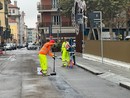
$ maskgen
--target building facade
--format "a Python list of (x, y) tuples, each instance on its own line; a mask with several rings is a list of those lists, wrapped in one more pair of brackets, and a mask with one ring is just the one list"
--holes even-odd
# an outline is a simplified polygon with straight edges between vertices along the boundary
[(19, 40), (19, 44), (22, 46), (25, 42), (24, 43), (25, 37), (24, 35), (26, 34), (24, 34), (26, 30), (25, 25), (24, 19), (25, 15), (24, 11), (21, 12), (20, 23), (20, 27)]
[(17, 5), (17, 1), (14, 1), (14, 4), (9, 4), (9, 13), (8, 11), (9, 19), (9, 23), (11, 31), (11, 37), (12, 35), (11, 42), (19, 44), (17, 43), (19, 43), (19, 39), (20, 39), (18, 35), (19, 35), (20, 27), (20, 15), (21, 17), (20, 13), (20, 9)]
[(71, 20), (70, 18), (63, 15), (58, 3), (59, 3), (59, 0), (39, 0), (41, 1), (37, 4), (38, 12), (41, 14), (38, 16), (39, 28), (39, 32), (40, 30), (41, 34), (45, 34), (45, 37), (44, 38), (50, 39), (50, 36), (54, 38), (52, 39), (58, 39), (56, 40), (63, 39), (65, 37), (70, 38), (68, 37), (73, 37), (74, 39), (75, 35), (75, 30), (72, 26), (71, 24)]
[(37, 41), (37, 29), (33, 28), (28, 28), (27, 31), (27, 43), (36, 43)]
[[(0, 32), (0, 45), (5, 43), (6, 41), (9, 37), (8, 35), (7, 37), (7, 33), (8, 33), (9, 36), (9, 34), (11, 32), (8, 32), (10, 28), (8, 22), (8, 4), (12, 3), (11, 2), (10, 0), (0, 0), (1, 3), (3, 8), (0, 10), (0, 29), (1, 27)], [(4, 34), (5, 32), (6, 34)], [(6, 35), (6, 36), (5, 37), (5, 35)]]

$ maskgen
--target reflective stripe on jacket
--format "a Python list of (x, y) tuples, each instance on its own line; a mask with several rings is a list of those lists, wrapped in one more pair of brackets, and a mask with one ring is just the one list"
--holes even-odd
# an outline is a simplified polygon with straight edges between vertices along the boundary
[(54, 46), (54, 43), (52, 43), (48, 42), (46, 43), (45, 43), (41, 49), (40, 48), (39, 54), (47, 55), (47, 54), (52, 57), (53, 56), (55, 55), (50, 51), (53, 44)]

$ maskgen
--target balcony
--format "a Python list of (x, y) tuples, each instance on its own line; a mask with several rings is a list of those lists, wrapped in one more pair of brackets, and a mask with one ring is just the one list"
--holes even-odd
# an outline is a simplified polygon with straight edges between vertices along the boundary
[(39, 23), (39, 27), (49, 27), (51, 23), (52, 22), (46, 22), (42, 23), (43, 22)]
[[(39, 23), (39, 27), (49, 27), (52, 23), (52, 26), (57, 27), (58, 26), (59, 28), (60, 24), (61, 23), (56, 23), (46, 22), (42, 22), (44, 23)], [(61, 26), (64, 27), (68, 27), (72, 26), (71, 23), (72, 22), (62, 22)]]
[(57, 6), (51, 5), (44, 5), (38, 4), (37, 6), (37, 10), (40, 12), (57, 12)]

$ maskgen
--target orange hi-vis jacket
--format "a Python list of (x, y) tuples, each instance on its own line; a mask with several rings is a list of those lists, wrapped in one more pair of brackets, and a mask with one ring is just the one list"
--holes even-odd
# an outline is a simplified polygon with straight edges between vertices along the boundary
[(47, 54), (52, 57), (55, 55), (50, 51), (50, 50), (53, 44), (54, 46), (54, 43), (52, 43), (48, 42), (46, 43), (45, 43), (41, 49), (40, 48), (39, 54), (47, 55)]

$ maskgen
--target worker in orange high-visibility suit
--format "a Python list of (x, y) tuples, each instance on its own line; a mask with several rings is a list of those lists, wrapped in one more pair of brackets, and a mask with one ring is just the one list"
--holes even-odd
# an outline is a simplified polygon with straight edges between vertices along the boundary
[(47, 56), (45, 55), (48, 55), (52, 57), (54, 58), (52, 59), (55, 59), (54, 54), (50, 51), (52, 46), (56, 43), (55, 42), (54, 40), (50, 40), (49, 42), (46, 42), (40, 50), (39, 53), (39, 57), (41, 70), (40, 73), (41, 71), (43, 75), (46, 75), (47, 74), (48, 66)]

